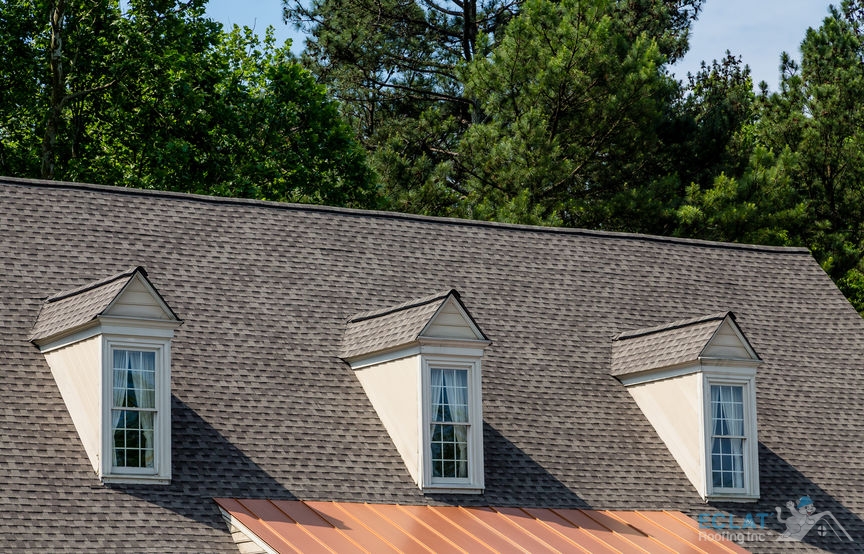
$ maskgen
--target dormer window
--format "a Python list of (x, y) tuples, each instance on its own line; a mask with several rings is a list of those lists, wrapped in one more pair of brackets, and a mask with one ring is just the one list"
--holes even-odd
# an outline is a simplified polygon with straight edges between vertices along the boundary
[(758, 454), (755, 383), (756, 367), (761, 361), (744, 335), (730, 311), (718, 314), (620, 334), (613, 341), (612, 374), (623, 383), (702, 497), (708, 500), (748, 501), (759, 499)]
[(483, 351), (490, 343), (469, 314), (456, 291), (453, 290), (381, 310), (356, 315), (350, 319), (343, 342), (341, 357), (351, 365), (416, 483), (424, 492), (447, 492), (480, 493), (484, 486), (483, 463), (481, 372)]
[(724, 375), (712, 372), (705, 375), (704, 396), (707, 458), (709, 466), (707, 497), (714, 499), (758, 498), (758, 449), (755, 410), (755, 377)]
[(87, 454), (99, 478), (105, 482), (168, 483), (171, 477), (170, 350), (174, 329), (182, 323), (164, 301), (150, 282), (143, 268), (133, 268), (120, 274), (46, 299), (31, 335), (31, 340), (44, 354)]
[(156, 404), (156, 352), (111, 348), (111, 356), (113, 363), (113, 387), (111, 416), (112, 426), (111, 433), (113, 456), (112, 464), (116, 470), (127, 469), (146, 469), (155, 467), (154, 447), (155, 421), (157, 413)]
[(437, 357), (423, 357), (422, 365), (424, 389), (429, 391), (429, 397), (423, 399), (423, 406), (429, 406), (428, 412), (424, 413), (424, 429), (428, 434), (423, 439), (423, 443), (428, 445), (429, 453), (425, 481), (436, 486), (468, 486), (482, 480), (479, 474), (484, 470), (479, 455), (482, 451), (482, 429), (481, 414), (479, 407), (479, 394), (474, 393), (480, 388), (478, 363)]

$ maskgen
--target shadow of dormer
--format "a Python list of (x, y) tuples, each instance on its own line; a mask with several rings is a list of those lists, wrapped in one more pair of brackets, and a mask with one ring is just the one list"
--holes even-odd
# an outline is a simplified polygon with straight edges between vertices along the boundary
[[(780, 456), (760, 442), (759, 449), (761, 499), (753, 503), (708, 502), (713, 508), (731, 514), (740, 522), (748, 514), (770, 514), (764, 518), (766, 528), (773, 531), (764, 543), (748, 543), (746, 547), (754, 552), (767, 551), (798, 551), (805, 545), (828, 552), (845, 553), (864, 553), (864, 521), (840, 500), (825, 490)], [(818, 514), (828, 510), (853, 541), (848, 539), (843, 531), (834, 525), (821, 527), (817, 524), (799, 541), (778, 542), (777, 539), (788, 527), (777, 519), (777, 508), (781, 510), (781, 516), (784, 520), (791, 515), (787, 502), (797, 503), (802, 496), (809, 496)], [(864, 482), (859, 475), (859, 484)], [(860, 497), (854, 500), (860, 502)]]
[(485, 491), (481, 495), (427, 494), (427, 498), (436, 502), (452, 505), (473, 506), (502, 506), (589, 509), (588, 503), (502, 434), (488, 422), (484, 422), (484, 447)]
[(221, 530), (225, 529), (225, 523), (213, 499), (218, 497), (263, 498), (277, 498), (283, 500), (297, 500), (295, 496), (185, 403), (172, 394), (172, 479), (170, 485), (158, 486), (147, 485), (115, 484), (106, 485), (113, 490), (125, 493), (172, 511), (186, 518)]

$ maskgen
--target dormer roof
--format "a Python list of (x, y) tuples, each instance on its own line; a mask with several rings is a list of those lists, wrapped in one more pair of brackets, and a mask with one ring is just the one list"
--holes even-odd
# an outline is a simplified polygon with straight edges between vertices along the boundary
[(145, 268), (136, 266), (117, 274), (48, 297), (43, 304), (28, 339), (37, 344), (43, 343), (53, 338), (67, 334), (88, 326), (104, 315), (181, 322), (179, 318), (168, 305), (149, 280)]
[(353, 359), (409, 345), (418, 342), (422, 336), (472, 341), (489, 341), (462, 302), (458, 290), (450, 289), (427, 296), (377, 310), (359, 313), (349, 319), (341, 346), (340, 357), (344, 359)]
[(648, 328), (624, 332), (613, 338), (611, 375), (618, 377), (651, 371), (657, 369), (674, 367), (697, 362), (701, 359), (718, 358), (737, 360), (761, 361), (756, 353), (736, 323), (734, 313), (727, 311)]

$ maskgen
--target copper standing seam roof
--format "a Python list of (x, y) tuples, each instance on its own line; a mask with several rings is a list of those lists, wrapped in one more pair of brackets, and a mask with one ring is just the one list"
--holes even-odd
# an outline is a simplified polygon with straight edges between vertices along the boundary
[(237, 523), (279, 553), (419, 552), (446, 553), (514, 552), (661, 553), (692, 553), (715, 554), (744, 553), (748, 552), (731, 541), (719, 540), (711, 533), (701, 533), (695, 521), (677, 511), (617, 511), (531, 508), (467, 507), (447, 506), (443, 507), (356, 503), (216, 498), (219, 507)]

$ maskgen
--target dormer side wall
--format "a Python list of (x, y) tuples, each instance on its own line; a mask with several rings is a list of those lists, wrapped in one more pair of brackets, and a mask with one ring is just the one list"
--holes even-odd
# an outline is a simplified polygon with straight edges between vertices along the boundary
[(101, 446), (101, 437), (102, 345), (101, 336), (99, 335), (45, 353), (46, 360), (93, 468), (98, 474), (100, 465), (99, 454)]
[(417, 484), (421, 482), (420, 467), (421, 446), (420, 441), (420, 355), (414, 355), (361, 368), (355, 371), (357, 377), (403, 460), (411, 476)]
[(692, 373), (685, 375), (631, 386), (627, 389), (665, 444), (701, 497), (705, 498), (706, 490), (705, 464), (702, 432), (703, 424), (701, 403), (702, 393), (702, 375), (698, 373)]

